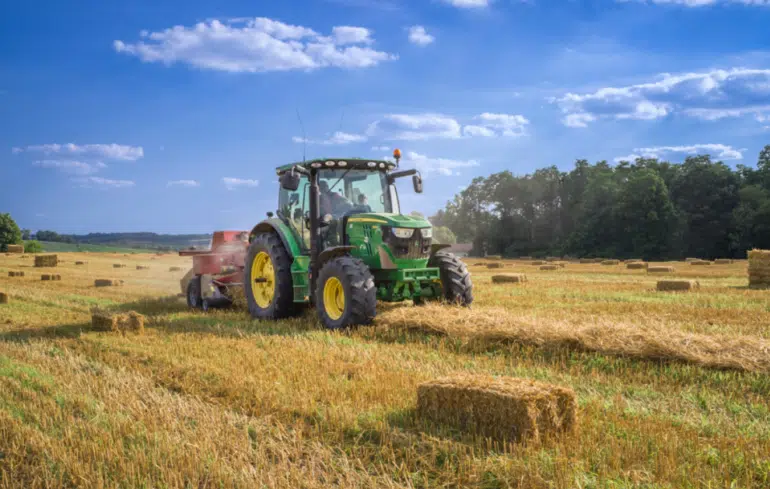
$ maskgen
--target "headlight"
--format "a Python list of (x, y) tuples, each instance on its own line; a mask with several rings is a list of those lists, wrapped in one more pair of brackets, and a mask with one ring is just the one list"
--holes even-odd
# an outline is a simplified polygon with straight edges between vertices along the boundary
[(412, 238), (410, 237), (414, 234), (414, 229), (408, 228), (393, 228), (392, 230), (394, 235), (399, 238), (404, 239)]
[(420, 229), (423, 238), (432, 238), (432, 228), (421, 228), (421, 231)]

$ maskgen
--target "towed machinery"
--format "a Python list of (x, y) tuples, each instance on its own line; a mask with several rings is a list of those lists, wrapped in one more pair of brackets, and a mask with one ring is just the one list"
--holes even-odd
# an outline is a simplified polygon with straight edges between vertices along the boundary
[[(369, 324), (376, 315), (376, 300), (391, 302), (411, 300), (417, 305), (440, 300), (467, 306), (473, 301), (471, 276), (464, 262), (445, 250), (449, 245), (433, 244), (431, 224), (427, 220), (401, 214), (396, 183), (399, 178), (411, 176), (415, 193), (422, 193), (422, 177), (416, 169), (397, 170), (401, 154), (398, 149), (394, 151), (395, 162), (363, 159), (317, 159), (283, 166), (276, 169), (280, 184), (278, 210), (248, 232), (248, 246), (243, 262), (242, 284), (250, 316), (261, 319), (279, 319), (294, 315), (307, 304), (315, 305), (322, 324), (330, 329)], [(212, 294), (214, 289), (221, 291), (221, 301), (228, 301), (228, 287), (235, 285), (236, 274), (210, 277), (198, 273), (186, 288), (190, 307), (199, 307), (189, 296), (196, 293), (194, 282), (200, 274), (200, 292)]]

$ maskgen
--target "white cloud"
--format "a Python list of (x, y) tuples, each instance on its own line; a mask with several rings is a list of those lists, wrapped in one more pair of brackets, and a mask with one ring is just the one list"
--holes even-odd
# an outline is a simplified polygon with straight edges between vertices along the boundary
[(194, 180), (176, 180), (174, 181), (170, 181), (167, 183), (167, 187), (175, 186), (192, 187), (196, 187), (200, 186), (199, 182), (198, 182)]
[(300, 143), (330, 145), (341, 145), (366, 141), (366, 136), (362, 135), (353, 134), (337, 131), (327, 139), (323, 140), (314, 140), (302, 138), (296, 136), (292, 138), (293, 142), (301, 144)]
[(94, 144), (78, 145), (73, 143), (61, 144), (55, 144), (32, 145), (24, 148), (18, 147), (13, 148), (12, 153), (17, 154), (23, 152), (38, 152), (48, 155), (52, 154), (75, 155), (98, 157), (108, 159), (128, 161), (136, 161), (144, 156), (143, 148), (116, 144)]
[(447, 176), (460, 175), (455, 169), (462, 168), (479, 166), (479, 162), (475, 160), (455, 160), (443, 158), (434, 158), (411, 151), (406, 151), (403, 156), (401, 165), (412, 164), (422, 173), (429, 174), (434, 173)]
[(389, 151), (391, 147), (387, 146), (373, 146), (372, 149), (372, 151)]
[(443, 0), (444, 2), (456, 7), (461, 8), (481, 8), (489, 6), (492, 0)]
[(88, 188), (92, 187), (109, 188), (119, 188), (134, 187), (135, 182), (128, 180), (115, 180), (92, 176), (90, 177), (73, 179), (77, 182), (80, 182), (82, 187)]
[(228, 177), (223, 177), (222, 181), (228, 190), (233, 190), (239, 187), (257, 187), (259, 183), (258, 180), (248, 179), (244, 179)]
[(633, 162), (638, 158), (656, 158), (658, 159), (669, 158), (673, 155), (690, 155), (709, 154), (719, 159), (726, 160), (738, 160), (743, 159), (743, 153), (744, 149), (736, 149), (729, 145), (717, 144), (697, 144), (686, 146), (664, 146), (633, 149), (633, 153), (626, 156), (613, 158), (615, 162), (626, 161)]
[(568, 93), (560, 98), (549, 100), (557, 104), (565, 115), (561, 122), (570, 127), (586, 127), (588, 123), (601, 119), (623, 119), (654, 120), (673, 114), (680, 114), (705, 120), (715, 120), (725, 117), (736, 117), (770, 111), (767, 101), (770, 97), (770, 69), (735, 68), (728, 70), (720, 69), (698, 73), (670, 74), (666, 73), (659, 75), (657, 80), (640, 84), (618, 87), (606, 87), (587, 94)]
[(420, 114), (389, 114), (371, 124), (365, 133), (370, 137), (381, 137), (387, 140), (422, 140), (438, 138), (457, 139), (465, 137), (495, 137), (500, 136), (517, 137), (525, 134), (525, 129), (529, 122), (524, 116), (518, 115), (486, 113), (473, 117), (474, 124), (463, 125), (455, 118), (443, 114), (433, 113), (424, 113)]
[(158, 62), (166, 64), (185, 63), (198, 68), (231, 72), (246, 72), (251, 73), (294, 70), (309, 71), (326, 67), (349, 68), (362, 68), (374, 66), (382, 62), (399, 59), (396, 55), (372, 49), (371, 31), (362, 27), (338, 26), (333, 28), (331, 36), (322, 36), (309, 28), (287, 24), (267, 18), (212, 20), (191, 26), (176, 26), (157, 32), (140, 32), (141, 40), (130, 44), (116, 39), (113, 46), (117, 52), (136, 56), (145, 62)]
[(417, 45), (424, 46), (432, 43), (435, 41), (435, 37), (427, 33), (424, 27), (420, 25), (416, 25), (409, 28), (408, 38), (410, 42)]
[(33, 166), (44, 168), (56, 169), (65, 173), (80, 175), (88, 175), (107, 167), (104, 163), (100, 162), (91, 163), (79, 161), (63, 160), (39, 160), (34, 162), (33, 161)]
[(736, 4), (762, 6), (770, 6), (770, 0), (615, 0), (620, 3), (626, 3), (633, 2), (638, 3), (661, 4), (667, 4), (678, 5), (688, 7), (699, 7), (710, 6), (720, 4)]

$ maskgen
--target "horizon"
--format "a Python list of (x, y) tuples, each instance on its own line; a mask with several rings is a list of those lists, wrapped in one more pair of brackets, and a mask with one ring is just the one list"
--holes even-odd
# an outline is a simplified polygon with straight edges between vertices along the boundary
[(0, 211), (10, 213), (22, 228), (69, 234), (108, 233), (207, 234), (220, 229), (252, 229), (277, 203), (276, 167), (325, 154), (353, 154), (382, 161), (397, 147), (402, 151), (401, 167), (421, 170), (426, 192), (416, 196), (408, 184), (398, 185), (403, 211), (433, 215), (474, 178), (506, 170), (523, 175), (551, 165), (568, 172), (577, 160), (616, 162), (642, 156), (680, 163), (687, 155), (708, 154), (734, 168), (739, 164), (754, 167), (760, 150), (770, 141), (770, 49), (767, 44), (770, 5), (734, 0), (626, 0), (604, 0), (592, 4), (497, 0), (301, 0), (256, 6), (243, 0), (232, 0), (213, 5), (200, 2), (109, 4), (88, 0), (74, 10), (51, 0), (35, 5), (4, 5), (0, 33), (4, 49), (0, 94), (5, 116), (0, 127)]

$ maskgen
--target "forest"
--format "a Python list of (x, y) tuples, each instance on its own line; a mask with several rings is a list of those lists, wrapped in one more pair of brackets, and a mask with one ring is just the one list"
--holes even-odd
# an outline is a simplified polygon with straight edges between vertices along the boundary
[(475, 179), (430, 219), (434, 226), (447, 226), (461, 243), (474, 243), (472, 255), (541, 256), (640, 258), (646, 260), (680, 259), (685, 257), (710, 258), (745, 258), (747, 250), (754, 248), (770, 249), (770, 144), (760, 152), (756, 166), (737, 165), (733, 168), (706, 155), (689, 156), (681, 163), (642, 158), (610, 165), (606, 160), (592, 164), (583, 159), (577, 160), (572, 170), (566, 173), (553, 166), (521, 176), (505, 171)]

